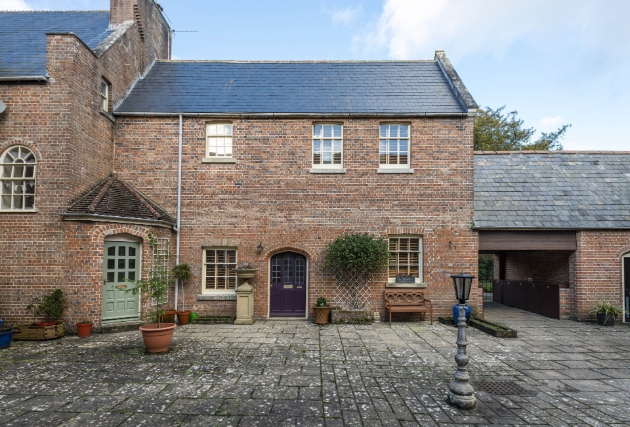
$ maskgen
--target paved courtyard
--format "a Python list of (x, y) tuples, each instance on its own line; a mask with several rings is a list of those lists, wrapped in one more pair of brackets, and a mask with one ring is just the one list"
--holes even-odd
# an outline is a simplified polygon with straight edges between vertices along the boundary
[(139, 332), (99, 335), (81, 340), (71, 337), (44, 343), (21, 342), (0, 353), (0, 426), (295, 426), (454, 426), (518, 425), (579, 426), (630, 426), (630, 327), (623, 325), (607, 328), (569, 321), (558, 321), (513, 309), (489, 304), (487, 318), (518, 329), (519, 339), (497, 339), (469, 327), (470, 371), (474, 381), (515, 381), (528, 393), (519, 395), (501, 395), (478, 392), (478, 409), (464, 413), (445, 404), (448, 385), (454, 371), (456, 328), (439, 324), (411, 323), (331, 326), (321, 327), (302, 321), (261, 321), (252, 326), (214, 325), (194, 325), (178, 328), (169, 354), (145, 355)]

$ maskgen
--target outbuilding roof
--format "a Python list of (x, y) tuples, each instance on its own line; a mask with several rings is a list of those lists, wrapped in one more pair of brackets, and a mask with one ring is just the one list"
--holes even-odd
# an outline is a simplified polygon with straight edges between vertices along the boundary
[(93, 50), (115, 30), (109, 28), (110, 15), (109, 11), (29, 11), (27, 12), (0, 12), (0, 78), (45, 76), (46, 72), (46, 58), (47, 38), (46, 33), (73, 33)]
[(119, 179), (117, 175), (112, 175), (97, 184), (75, 200), (63, 215), (66, 220), (120, 220), (132, 220), (167, 225), (174, 225), (175, 221), (167, 212), (124, 180)]
[(474, 158), (474, 227), (481, 229), (630, 229), (630, 152), (478, 152)]
[(425, 61), (293, 61), (271, 62), (217, 61), (157, 61), (145, 77), (138, 82), (124, 102), (115, 110), (115, 114), (187, 114), (191, 113), (230, 114), (264, 114), (401, 115), (463, 114), (477, 107), (442, 52), (441, 60)]

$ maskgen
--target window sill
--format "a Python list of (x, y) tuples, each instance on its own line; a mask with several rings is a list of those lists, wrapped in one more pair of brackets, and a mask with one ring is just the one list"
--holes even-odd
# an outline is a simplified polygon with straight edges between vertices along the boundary
[(232, 291), (232, 293), (226, 293), (206, 294), (198, 295), (197, 298), (198, 301), (236, 301), (236, 296), (235, 292)]
[(414, 173), (414, 169), (408, 168), (381, 168), (377, 169), (377, 174), (412, 174)]
[(411, 284), (413, 283), (401, 283), (389, 282), (386, 284), (386, 288), (421, 288), (419, 289), (427, 288), (428, 284), (427, 282)]
[(102, 109), (99, 109), (100, 114), (104, 116), (113, 123), (115, 123), (116, 120), (114, 116), (110, 113)]
[(308, 173), (315, 174), (344, 174), (346, 173), (346, 169), (344, 168), (311, 168)]
[(236, 164), (237, 162), (236, 158), (228, 157), (223, 158), (217, 157), (218, 158), (212, 157), (208, 158), (207, 156), (206, 158), (202, 158), (202, 163), (207, 163), (228, 164)]
[(4, 213), (23, 214), (32, 214), (40, 212), (36, 209), (32, 209), (34, 210), (0, 210), (0, 213)]

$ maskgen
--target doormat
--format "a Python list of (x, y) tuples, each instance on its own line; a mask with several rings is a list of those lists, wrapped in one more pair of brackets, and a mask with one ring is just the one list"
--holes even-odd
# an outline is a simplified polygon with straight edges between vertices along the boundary
[(535, 396), (537, 392), (525, 389), (516, 383), (512, 381), (485, 381), (481, 382), (476, 382), (474, 385), (476, 389), (483, 391), (489, 394), (496, 395), (508, 395), (531, 396)]

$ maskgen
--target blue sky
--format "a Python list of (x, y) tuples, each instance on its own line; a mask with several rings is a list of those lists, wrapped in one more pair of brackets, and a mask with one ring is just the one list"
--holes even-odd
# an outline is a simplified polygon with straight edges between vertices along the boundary
[[(630, 74), (630, 25), (625, 21), (630, 14), (630, 0), (365, 0), (229, 0), (158, 0), (176, 31), (197, 30), (190, 33), (176, 32), (173, 43), (173, 54), (176, 59), (249, 59), (253, 60), (314, 59), (433, 59), (434, 50), (444, 50), (480, 106), (498, 107), (506, 104), (508, 110), (517, 110), (527, 126), (543, 131), (552, 131), (562, 124), (573, 124), (563, 142), (565, 149), (584, 150), (630, 150), (630, 139), (625, 128), (630, 90), (627, 81)], [(109, 0), (0, 0), (0, 9), (109, 9)]]

